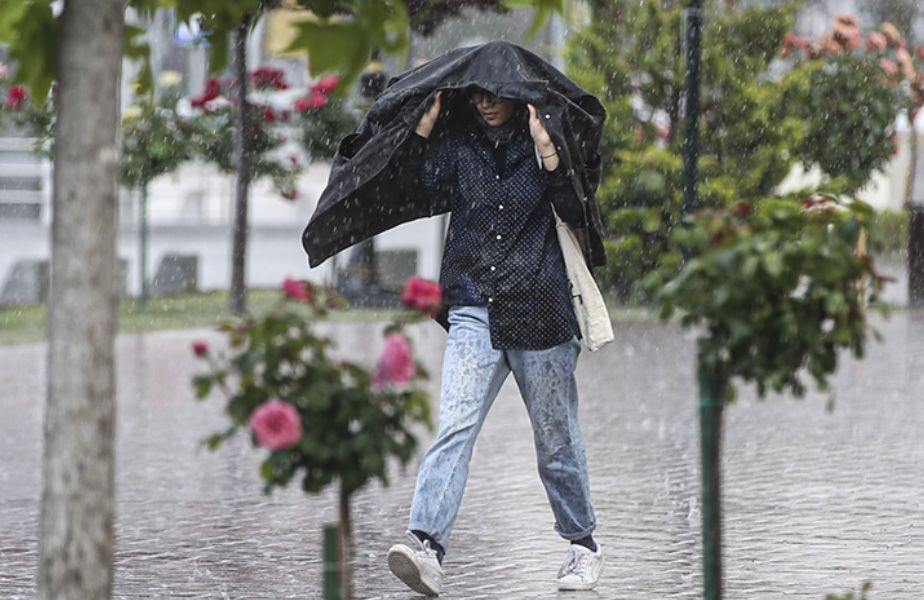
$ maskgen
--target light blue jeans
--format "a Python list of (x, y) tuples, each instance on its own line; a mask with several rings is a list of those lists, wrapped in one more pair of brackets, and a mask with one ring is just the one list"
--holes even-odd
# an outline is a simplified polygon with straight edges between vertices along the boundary
[(508, 374), (512, 371), (526, 406), (533, 430), (539, 473), (556, 521), (555, 529), (564, 539), (582, 539), (594, 530), (596, 523), (589, 492), (585, 447), (578, 423), (578, 398), (574, 374), (581, 343), (576, 338), (552, 348), (541, 350), (496, 350), (491, 345), (487, 309), (483, 307), (452, 307), (449, 313), (450, 328), (442, 368), (441, 397), (437, 438), (424, 457), (419, 470), (408, 529), (424, 531), (446, 549), (462, 498), (475, 441), (490, 408)]

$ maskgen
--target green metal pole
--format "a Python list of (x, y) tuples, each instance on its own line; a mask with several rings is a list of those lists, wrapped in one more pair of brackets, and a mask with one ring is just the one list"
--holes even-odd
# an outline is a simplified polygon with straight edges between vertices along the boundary
[(324, 600), (340, 600), (341, 596), (340, 585), (340, 544), (339, 540), (340, 534), (338, 525), (334, 524), (329, 524), (324, 526), (323, 531), (323, 596)]
[(147, 184), (142, 184), (140, 192), (139, 221), (139, 267), (140, 289), (140, 305), (142, 309), (146, 308), (149, 295), (149, 288), (147, 272), (148, 254), (148, 217), (147, 213), (148, 195), (148, 191)]
[(722, 549), (721, 526), (721, 467), (720, 463), (722, 423), (726, 381), (722, 375), (710, 371), (700, 363), (698, 371), (700, 398), (699, 410), (700, 416), (701, 474), (702, 525), (703, 543), (703, 579), (705, 600), (720, 600), (722, 596)]

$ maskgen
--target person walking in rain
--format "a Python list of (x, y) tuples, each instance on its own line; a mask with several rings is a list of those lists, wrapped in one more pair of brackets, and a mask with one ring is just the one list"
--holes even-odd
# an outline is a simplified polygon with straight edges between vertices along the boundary
[[(503, 382), (513, 373), (533, 428), (539, 473), (554, 515), (556, 532), (570, 544), (556, 578), (559, 590), (590, 590), (596, 586), (604, 564), (603, 551), (592, 535), (597, 525), (591, 499), (584, 443), (578, 421), (578, 396), (574, 373), (581, 346), (566, 270), (556, 233), (554, 212), (575, 228), (588, 228), (586, 198), (578, 195), (574, 168), (583, 166), (580, 139), (554, 140), (542, 120), (558, 123), (569, 118), (548, 99), (552, 94), (515, 78), (504, 82), (518, 63), (533, 66), (541, 59), (511, 44), (495, 43), (476, 48), (473, 60), (452, 62), (427, 79), (427, 96), (409, 125), (398, 143), (388, 150), (388, 159), (363, 185), (355, 163), (350, 170), (357, 193), (340, 193), (340, 197), (362, 198), (364, 189), (379, 198), (381, 219), (387, 222), (402, 206), (389, 208), (386, 191), (415, 198), (417, 216), (451, 212), (439, 279), (444, 295), (443, 323), (449, 330), (443, 359), (438, 434), (421, 462), (409, 518), (407, 542), (393, 545), (386, 556), (391, 572), (416, 592), (437, 597), (442, 590), (443, 563), (463, 494), (476, 437)], [(320, 255), (361, 236), (354, 233), (323, 248), (309, 238), (311, 222), (305, 234), (306, 250)], [(583, 138), (586, 152), (595, 153), (594, 139)], [(541, 114), (529, 99), (548, 102)], [(462, 69), (464, 77), (452, 77), (452, 66)], [(398, 90), (397, 102), (409, 102)], [(420, 91), (419, 82), (404, 89)], [(477, 51), (491, 50), (479, 59)]]

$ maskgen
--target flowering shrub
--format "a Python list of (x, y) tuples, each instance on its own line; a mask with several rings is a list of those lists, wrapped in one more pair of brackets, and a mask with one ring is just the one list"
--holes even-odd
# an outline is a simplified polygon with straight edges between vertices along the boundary
[(867, 184), (874, 172), (883, 168), (896, 152), (895, 120), (899, 113), (907, 111), (911, 120), (924, 101), (924, 72), (918, 71), (914, 56), (924, 59), (924, 47), (917, 47), (913, 56), (900, 32), (890, 23), (884, 23), (878, 31), (863, 32), (856, 16), (846, 13), (838, 15), (830, 29), (814, 39), (787, 34), (780, 55), (790, 62), (792, 68), (783, 82), (787, 89), (785, 99), (804, 123), (803, 134), (795, 149), (796, 154), (807, 166), (818, 165), (832, 180), (828, 186), (830, 190), (852, 194)]
[[(885, 279), (874, 271), (870, 257), (855, 253), (859, 231), (872, 217), (872, 209), (858, 201), (843, 206), (828, 196), (810, 196), (798, 203), (790, 200), (766, 200), (754, 209), (744, 202), (727, 209), (697, 212), (689, 228), (678, 228), (674, 238), (690, 257), (680, 272), (665, 268), (649, 276), (647, 284), (654, 290), (665, 320), (680, 311), (683, 325), (705, 329), (697, 347), (700, 364), (726, 383), (736, 377), (755, 383), (761, 397), (769, 389), (801, 396), (806, 388), (799, 375), (805, 370), (823, 391), (828, 387), (827, 376), (836, 370), (838, 349), (849, 349), (857, 358), (863, 355), (867, 333), (865, 301), (874, 301)], [(727, 384), (728, 401), (735, 390)]]
[(15, 84), (12, 79), (10, 69), (4, 64), (0, 62), (0, 97), (2, 101), (0, 108), (0, 129), (14, 129), (36, 138), (35, 150), (42, 154), (49, 154), (53, 151), (51, 142), (53, 138), (55, 117), (54, 100), (57, 86), (53, 85), (48, 97), (41, 103), (35, 102), (24, 86)]
[[(236, 83), (232, 80), (209, 79), (201, 95), (188, 99), (194, 115), (188, 120), (195, 152), (202, 160), (215, 164), (223, 173), (234, 173), (238, 169), (234, 158), (234, 137), (235, 119), (233, 107), (236, 101), (234, 90)], [(250, 157), (251, 180), (269, 177), (279, 195), (290, 200), (295, 197), (295, 178), (298, 173), (298, 163), (282, 156), (282, 147), (287, 142), (286, 127), (291, 115), (291, 111), (275, 109), (272, 105), (249, 99), (246, 108), (248, 125), (245, 133)], [(288, 88), (282, 71), (263, 67), (252, 72), (249, 77), (258, 91), (273, 91)]]
[(123, 184), (130, 188), (143, 189), (153, 178), (173, 171), (183, 162), (191, 158), (193, 149), (190, 141), (191, 129), (178, 113), (177, 104), (180, 98), (180, 83), (179, 74), (166, 70), (160, 77), (161, 88), (157, 96), (149, 95), (124, 110), (122, 116), (122, 141), (120, 161), (120, 175)]
[(308, 95), (295, 101), (295, 120), (300, 129), (302, 146), (312, 160), (328, 160), (334, 156), (342, 138), (353, 132), (357, 127), (359, 120), (357, 116), (345, 107), (344, 102), (331, 96), (339, 83), (339, 77), (329, 75), (310, 86)]
[[(282, 299), (273, 310), (259, 318), (220, 326), (228, 336), (229, 354), (212, 352), (204, 342), (196, 342), (192, 348), (193, 354), (208, 364), (208, 372), (196, 376), (193, 383), (197, 398), (206, 398), (214, 388), (225, 394), (231, 427), (210, 437), (207, 444), (214, 449), (241, 428), (249, 429), (254, 443), (271, 451), (259, 469), (267, 492), (299, 475), (303, 490), (316, 493), (337, 479), (346, 498), (373, 477), (387, 485), (387, 463), (392, 457), (405, 465), (417, 447), (415, 426), (431, 426), (428, 395), (417, 385), (428, 377), (424, 369), (414, 358), (411, 342), (403, 332), (407, 324), (426, 317), (419, 310), (404, 312), (385, 328), (384, 351), (374, 368), (333, 358), (329, 353), (335, 342), (314, 332), (314, 323), (340, 301), (327, 289), (287, 278), (282, 287)], [(406, 292), (408, 306), (417, 306), (424, 300), (420, 293)], [(435, 291), (428, 287), (425, 305), (433, 305)]]

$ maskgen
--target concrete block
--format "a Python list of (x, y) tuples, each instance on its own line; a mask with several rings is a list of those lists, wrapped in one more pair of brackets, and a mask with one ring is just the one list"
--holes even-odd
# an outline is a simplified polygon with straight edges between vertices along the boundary
[(164, 255), (159, 264), (151, 284), (151, 294), (155, 296), (160, 295), (194, 292), (198, 290), (198, 273), (199, 257), (195, 255), (189, 255), (169, 253)]
[(25, 304), (37, 304), (47, 302), (50, 286), (49, 260), (18, 260), (14, 264), (8, 275), (0, 292), (0, 306), (9, 306)]

